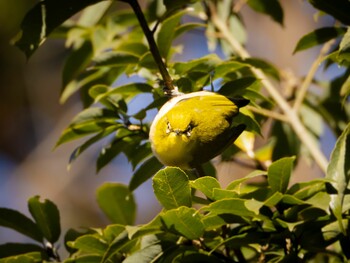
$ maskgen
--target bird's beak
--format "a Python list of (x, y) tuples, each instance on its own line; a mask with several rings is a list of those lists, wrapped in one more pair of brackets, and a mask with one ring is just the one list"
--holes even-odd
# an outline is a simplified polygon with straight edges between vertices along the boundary
[(176, 135), (180, 135), (181, 133), (182, 132), (178, 129), (174, 129), (173, 131), (174, 131)]

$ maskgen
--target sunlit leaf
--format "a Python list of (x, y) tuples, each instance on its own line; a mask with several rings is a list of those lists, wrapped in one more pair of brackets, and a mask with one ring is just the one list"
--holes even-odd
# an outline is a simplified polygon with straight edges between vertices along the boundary
[(292, 171), (293, 171), (293, 165), (295, 158), (296, 157), (285, 157), (271, 164), (268, 169), (268, 182), (273, 192), (277, 192), (285, 193), (287, 189)]
[(153, 186), (154, 192), (158, 200), (163, 206), (166, 209), (170, 209), (177, 208), (183, 206), (191, 207), (192, 203), (191, 198), (191, 190), (188, 177), (181, 169), (174, 167), (166, 167), (158, 172), (153, 178)]
[(344, 196), (348, 186), (350, 178), (350, 124), (348, 124), (346, 128), (342, 134), (338, 139), (331, 155), (330, 161), (329, 165), (327, 169), (326, 178), (332, 181), (331, 185), (337, 193), (335, 194), (331, 194), (331, 198), (330, 207), (332, 211), (337, 219), (339, 223), (340, 228), (344, 231), (344, 227), (342, 223), (343, 206)]
[(162, 214), (161, 217), (163, 224), (171, 231), (175, 231), (189, 239), (198, 239), (203, 235), (204, 231), (204, 226), (201, 220), (201, 217), (196, 209), (182, 206), (176, 209), (169, 210)]
[(108, 248), (108, 244), (101, 238), (95, 235), (83, 235), (78, 238), (74, 241), (69, 242), (69, 245), (74, 248), (88, 253), (91, 254), (103, 255), (107, 249)]
[(201, 177), (195, 180), (190, 182), (191, 187), (192, 187), (200, 191), (208, 197), (208, 198), (213, 199), (213, 189), (216, 188), (221, 188), (219, 182), (215, 178), (208, 176), (203, 176), (205, 177)]

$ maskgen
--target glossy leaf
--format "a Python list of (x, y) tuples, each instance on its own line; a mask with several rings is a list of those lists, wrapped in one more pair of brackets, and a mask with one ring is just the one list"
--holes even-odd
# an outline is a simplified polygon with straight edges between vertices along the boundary
[(237, 216), (243, 216), (254, 217), (255, 213), (247, 208), (246, 204), (246, 200), (237, 198), (229, 198), (217, 201), (216, 201), (207, 206), (200, 209), (209, 212), (213, 214), (231, 214)]
[(85, 252), (89, 254), (103, 255), (107, 249), (108, 248), (108, 244), (102, 239), (95, 235), (84, 235), (79, 237), (74, 241), (69, 242), (69, 246), (70, 246), (83, 252)]
[(296, 157), (285, 157), (271, 164), (268, 169), (268, 183), (271, 188), (273, 192), (277, 192), (285, 193), (288, 187), (289, 182), (291, 174), (293, 170), (293, 165), (295, 158)]
[(18, 211), (6, 208), (0, 208), (0, 226), (10, 228), (41, 243), (43, 239), (43, 236), (38, 227), (33, 221)]
[(177, 208), (183, 206), (191, 207), (192, 203), (191, 198), (191, 190), (188, 177), (181, 169), (174, 167), (166, 167), (158, 172), (153, 178), (153, 186), (154, 192), (159, 202), (162, 204), (165, 209), (170, 209)]
[(133, 195), (129, 190), (127, 186), (119, 183), (105, 183), (97, 189), (97, 201), (100, 207), (106, 215), (113, 223), (125, 225), (132, 224), (134, 223), (136, 211), (136, 206)]
[(178, 12), (162, 21), (159, 31), (157, 35), (157, 43), (161, 56), (165, 59), (167, 59), (170, 49), (173, 40), (175, 36), (175, 30), (179, 23), (181, 18), (184, 14), (186, 12), (182, 11)]
[(259, 12), (268, 15), (275, 21), (283, 25), (283, 23), (284, 15), (283, 10), (278, 0), (248, 0), (248, 4), (251, 8), (257, 12)]
[(49, 242), (53, 244), (59, 239), (61, 231), (59, 210), (55, 204), (49, 200), (45, 199), (42, 203), (39, 196), (34, 196), (28, 200), (28, 204), (29, 210), (36, 223), (42, 234)]
[(344, 231), (344, 227), (342, 224), (343, 204), (345, 193), (348, 187), (350, 179), (350, 125), (349, 123), (344, 131), (338, 139), (331, 155), (329, 166), (328, 165), (326, 176), (327, 179), (331, 180), (331, 185), (335, 190), (337, 194), (331, 194), (331, 198), (330, 207), (338, 221), (341, 229)]
[(87, 0), (83, 2), (78, 2), (67, 0), (56, 1), (54, 0), (43, 0), (36, 4), (25, 16), (21, 24), (21, 35), (16, 44), (29, 58), (34, 52), (44, 41), (51, 32), (69, 18), (76, 13), (88, 6), (98, 2), (101, 0)]
[(216, 188), (221, 188), (219, 182), (215, 178), (208, 176), (203, 176), (205, 177), (201, 177), (195, 180), (190, 182), (191, 187), (192, 187), (200, 191), (206, 196), (210, 199), (213, 199), (213, 190)]
[(318, 179), (307, 182), (303, 182), (297, 183), (293, 185), (288, 189), (287, 194), (290, 194), (302, 200), (305, 200), (322, 191), (325, 191), (325, 187), (327, 180), (321, 179)]
[(346, 30), (344, 27), (326, 27), (318, 29), (317, 29), (307, 34), (300, 39), (297, 44), (293, 53), (307, 49), (318, 45), (326, 42), (334, 38), (341, 37), (339, 36), (345, 35), (344, 34)]
[(179, 207), (179, 208), (166, 211), (164, 214), (161, 214), (161, 218), (163, 223), (168, 230), (174, 231), (191, 240), (200, 238), (204, 232), (204, 226), (201, 220), (201, 217), (196, 209), (192, 208), (184, 207)]
[(152, 156), (152, 157), (148, 159), (140, 165), (140, 166), (135, 172), (129, 184), (129, 187), (130, 191), (134, 191), (137, 188), (143, 183), (145, 182), (159, 171), (163, 166), (164, 165), (160, 163), (156, 157)]

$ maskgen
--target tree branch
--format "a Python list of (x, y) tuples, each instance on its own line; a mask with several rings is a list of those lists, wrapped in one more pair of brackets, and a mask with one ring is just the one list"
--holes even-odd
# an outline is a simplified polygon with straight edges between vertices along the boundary
[(145, 35), (149, 45), (150, 51), (153, 57), (159, 68), (159, 70), (165, 84), (164, 92), (168, 95), (171, 95), (173, 90), (176, 90), (173, 84), (173, 82), (169, 74), (165, 64), (161, 56), (153, 35), (152, 31), (150, 29), (143, 13), (139, 4), (137, 0), (125, 0), (123, 1), (129, 3), (133, 10)]
[(309, 88), (312, 81), (321, 62), (323, 61), (324, 57), (328, 52), (335, 41), (334, 39), (329, 41), (325, 44), (324, 45), (320, 51), (319, 55), (313, 63), (301, 86), (296, 98), (293, 108), (296, 112), (298, 112), (306, 95), (308, 88)]
[[(275, 86), (269, 81), (267, 77), (262, 70), (255, 68), (251, 68), (252, 71), (257, 78), (260, 79), (262, 84), (270, 95), (281, 109), (285, 116), (288, 119), (291, 126), (301, 141), (307, 148), (315, 161), (325, 174), (328, 164), (328, 162), (326, 158), (317, 145), (310, 134), (302, 123), (296, 112), (293, 109), (279, 92)], [(230, 30), (224, 21), (221, 20), (217, 14), (215, 6), (213, 2), (208, 1), (208, 6), (211, 16), (211, 20), (217, 29), (222, 33), (224, 37), (232, 48), (241, 58), (245, 59), (250, 57), (250, 55), (244, 47), (239, 43)]]

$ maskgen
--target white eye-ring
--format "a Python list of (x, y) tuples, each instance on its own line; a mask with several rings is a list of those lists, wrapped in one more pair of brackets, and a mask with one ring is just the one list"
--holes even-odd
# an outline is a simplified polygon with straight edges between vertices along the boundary
[(192, 129), (191, 125), (188, 125), (187, 129), (186, 130), (186, 136), (189, 137), (191, 136)]
[(169, 122), (167, 122), (167, 125), (166, 134), (169, 134), (171, 131), (171, 126)]

